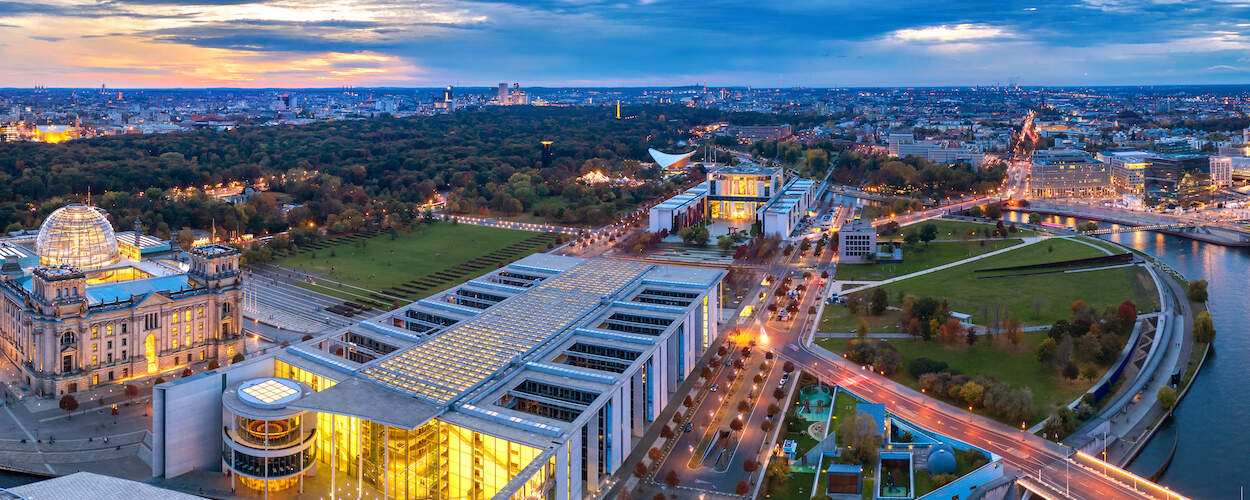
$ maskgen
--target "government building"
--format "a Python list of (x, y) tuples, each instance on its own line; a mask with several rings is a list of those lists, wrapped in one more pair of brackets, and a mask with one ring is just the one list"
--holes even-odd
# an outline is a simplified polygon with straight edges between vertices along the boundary
[(796, 177), (787, 179), (782, 167), (767, 167), (745, 162), (739, 165), (715, 167), (709, 171), (707, 180), (651, 208), (649, 212), (649, 231), (675, 233), (689, 226), (704, 223), (710, 224), (713, 236), (726, 234), (731, 231), (748, 230), (757, 223), (762, 234), (789, 238), (815, 202), (815, 181)]
[(315, 498), (464, 499), (578, 499), (591, 497), (621, 464), (717, 335), (718, 299), (723, 270), (534, 254), (464, 283), (383, 314), (247, 361), (155, 386), (153, 400), (152, 473), (159, 481), (194, 473), (218, 473), (239, 496), (266, 496), (278, 492)]
[(69, 205), (52, 212), (44, 221), (35, 240), (10, 238), (0, 242), (3, 265), (0, 269), (0, 352), (20, 370), (22, 381), (32, 393), (49, 398), (90, 389), (97, 386), (168, 373), (215, 360), (224, 365), (244, 346), (239, 330), (242, 287), (238, 264), (239, 253), (234, 248), (212, 244), (189, 249), (186, 262), (176, 258), (180, 252), (165, 251), (165, 258), (140, 256), (143, 250), (161, 246), (159, 241), (133, 232), (127, 244), (134, 252), (119, 250), (119, 240), (102, 211), (87, 205)]

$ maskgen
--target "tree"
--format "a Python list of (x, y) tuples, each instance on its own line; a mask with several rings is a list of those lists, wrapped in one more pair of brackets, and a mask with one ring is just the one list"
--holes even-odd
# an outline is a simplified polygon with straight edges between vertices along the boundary
[(763, 432), (768, 433), (772, 431), (775, 427), (772, 421), (765, 420), (761, 422), (760, 427)]
[(641, 461), (636, 463), (634, 469), (633, 473), (636, 477), (641, 479), (646, 476), (648, 470), (645, 464), (644, 465)]
[(920, 230), (919, 239), (926, 244), (936, 239), (938, 231), (936, 224), (932, 223), (927, 223), (922, 225)]
[(664, 425), (661, 429), (660, 433), (660, 437), (664, 439), (668, 439), (673, 437), (673, 431), (671, 425)]
[(795, 366), (792, 361), (787, 360), (783, 365), (783, 368), (782, 368), (785, 373), (791, 373), (795, 370)]
[(664, 483), (670, 488), (674, 488), (680, 483), (680, 479), (677, 474), (675, 470), (669, 470), (664, 479)]
[(79, 406), (79, 404), (75, 397), (71, 394), (64, 394), (59, 402), (59, 408), (69, 413), (68, 418), (72, 420), (72, 412), (76, 410)]
[(1191, 301), (1203, 303), (1207, 301), (1208, 297), (1208, 282), (1204, 279), (1200, 279), (1198, 280), (1192, 280), (1188, 283), (1187, 292), (1187, 296)]
[(734, 432), (741, 431), (744, 427), (744, 423), (739, 417), (730, 422), (730, 427)]
[(999, 219), (1002, 214), (1002, 210), (1001, 206), (997, 203), (990, 203), (985, 210), (985, 217), (992, 219)]
[(1038, 346), (1036, 350), (1036, 357), (1039, 362), (1046, 363), (1052, 362), (1057, 354), (1058, 345), (1053, 338), (1045, 338)]
[(750, 473), (754, 472), (759, 469), (759, 463), (753, 459), (748, 458), (744, 461), (742, 465), (744, 472)]
[(653, 447), (648, 450), (647, 456), (652, 460), (658, 460), (662, 457), (662, 453), (660, 449), (655, 447)]
[(138, 396), (139, 392), (138, 387), (132, 384), (126, 384), (124, 387), (124, 393), (126, 397), (132, 399)]
[(1156, 396), (1161, 407), (1165, 410), (1171, 410), (1175, 404), (1177, 399), (1177, 393), (1171, 386), (1165, 385), (1158, 389)]
[(220, 368), (220, 364), (218, 360), (214, 359), (208, 362), (207, 367), (208, 370), (214, 370), (218, 368)]
[(236, 353), (231, 359), (231, 364), (236, 364), (241, 362), (244, 361), (245, 357), (242, 353)]
[(1195, 341), (1203, 343), (1210, 343), (1214, 340), (1216, 333), (1211, 315), (1208, 311), (1200, 311), (1194, 318), (1194, 324), (1193, 328)]
[(1101, 372), (1096, 365), (1090, 364), (1086, 364), (1081, 370), (1083, 377), (1092, 382), (1100, 376)]
[(1042, 214), (1034, 212), (1029, 214), (1028, 220), (1029, 224), (1034, 224), (1034, 225), (1042, 223), (1044, 221), (1044, 217)]
[(750, 487), (749, 483), (745, 480), (740, 480), (735, 486), (735, 493), (739, 495), (745, 495), (750, 492)]
[(1137, 307), (1130, 301), (1123, 301), (1117, 308), (1117, 316), (1123, 325), (1131, 325), (1136, 321), (1137, 315)]
[(844, 452), (844, 456), (853, 462), (863, 464), (869, 464), (875, 462), (877, 458), (877, 452), (881, 443), (881, 436), (874, 420), (865, 413), (857, 411), (842, 425), (839, 437), (847, 448)]
[(867, 340), (870, 330), (869, 326), (867, 322), (864, 318), (860, 318), (856, 330), (856, 334), (858, 339), (862, 341)]
[(984, 397), (984, 387), (974, 381), (970, 380), (961, 387), (959, 393), (965, 403), (972, 407), (977, 407), (981, 406), (983, 395)]
[(693, 407), (694, 403), (694, 402), (691, 396), (687, 395), (684, 399), (682, 405), (688, 408)]
[(1070, 380), (1075, 380), (1079, 375), (1079, 370), (1076, 364), (1070, 361), (1064, 365), (1062, 371), (1062, 375), (1066, 378)]
[(888, 297), (886, 292), (881, 286), (873, 289), (870, 300), (869, 309), (870, 314), (874, 316), (878, 316), (885, 312), (888, 306)]
[(1070, 310), (1073, 315), (1076, 315), (1089, 308), (1089, 307), (1085, 301), (1081, 299), (1076, 299), (1070, 306)]

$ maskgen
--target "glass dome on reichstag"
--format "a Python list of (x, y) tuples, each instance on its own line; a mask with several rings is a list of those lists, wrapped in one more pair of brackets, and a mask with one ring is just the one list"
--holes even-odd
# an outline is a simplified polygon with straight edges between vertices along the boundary
[(120, 259), (117, 242), (112, 226), (101, 211), (86, 205), (67, 205), (51, 213), (42, 224), (36, 242), (36, 248), (41, 265), (70, 265), (82, 270), (100, 269), (118, 263)]

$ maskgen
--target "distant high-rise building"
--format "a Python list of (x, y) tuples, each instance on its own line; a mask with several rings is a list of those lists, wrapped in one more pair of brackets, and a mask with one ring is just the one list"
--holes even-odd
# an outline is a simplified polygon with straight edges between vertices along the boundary
[(541, 141), (542, 152), (541, 157), (541, 161), (543, 169), (550, 168), (552, 163), (553, 157), (552, 148), (551, 150), (552, 141)]
[(507, 105), (509, 100), (509, 92), (507, 83), (499, 83), (498, 86), (497, 96), (497, 100), (500, 105)]

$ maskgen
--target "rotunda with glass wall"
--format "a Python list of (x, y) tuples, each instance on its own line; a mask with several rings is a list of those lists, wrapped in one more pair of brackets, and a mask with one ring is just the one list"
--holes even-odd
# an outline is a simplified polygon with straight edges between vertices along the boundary
[(264, 377), (233, 384), (222, 394), (223, 408), (223, 440), (222, 453), (223, 469), (232, 473), (232, 488), (239, 484), (256, 491), (271, 492), (297, 487), (303, 492), (303, 476), (315, 474), (316, 444), (316, 416), (310, 412), (286, 408), (292, 403), (314, 391), (310, 386), (294, 380), (276, 377)]

